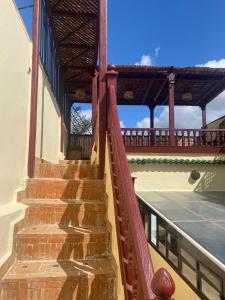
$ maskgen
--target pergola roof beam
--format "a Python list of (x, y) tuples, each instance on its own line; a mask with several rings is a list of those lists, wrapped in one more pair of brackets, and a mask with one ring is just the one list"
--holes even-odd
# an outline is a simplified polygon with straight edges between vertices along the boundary
[(62, 17), (79, 17), (84, 18), (82, 17), (89, 18), (96, 18), (97, 16), (97, 14), (95, 13), (87, 13), (75, 12), (57, 11), (53, 10), (52, 13), (53, 16)]
[(154, 105), (161, 94), (168, 82), (167, 78), (166, 81), (165, 79), (161, 86), (159, 90), (154, 99), (152, 104)]

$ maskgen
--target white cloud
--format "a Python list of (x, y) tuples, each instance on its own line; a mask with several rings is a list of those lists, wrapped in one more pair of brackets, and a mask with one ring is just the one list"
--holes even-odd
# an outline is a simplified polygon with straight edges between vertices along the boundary
[(152, 59), (150, 55), (144, 55), (146, 54), (142, 55), (140, 62), (138, 62), (134, 65), (150, 66), (152, 65)]
[(143, 54), (140, 60), (140, 62), (135, 63), (135, 65), (150, 66), (152, 66), (159, 55), (160, 49), (162, 49), (158, 46), (159, 47), (156, 47), (154, 51), (154, 55), (147, 54)]
[(158, 57), (159, 55), (159, 53), (161, 48), (159, 46), (155, 48), (155, 57)]
[(82, 110), (78, 113), (83, 117), (84, 117), (89, 120), (92, 118), (92, 110), (90, 109), (86, 110)]
[(138, 122), (137, 123), (136, 127), (139, 128), (149, 128), (150, 126), (150, 118), (146, 118), (148, 117), (145, 118)]
[(125, 123), (122, 121), (120, 121), (120, 126), (121, 128), (125, 128)]
[(224, 68), (225, 66), (225, 59), (223, 58), (221, 59), (217, 61), (218, 60), (213, 60), (209, 61), (206, 63), (204, 64), (200, 64), (196, 66), (198, 67), (202, 67), (217, 68)]

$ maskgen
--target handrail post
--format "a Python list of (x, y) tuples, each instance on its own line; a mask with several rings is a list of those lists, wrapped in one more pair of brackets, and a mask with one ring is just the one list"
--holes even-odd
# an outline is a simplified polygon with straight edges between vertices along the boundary
[(115, 88), (116, 93), (117, 91), (117, 84), (118, 72), (116, 71), (116, 67), (113, 65), (108, 65), (107, 78), (107, 87), (110, 87), (108, 86), (113, 85)]
[(153, 291), (156, 296), (154, 300), (172, 300), (172, 298), (171, 298), (175, 291), (175, 284), (171, 276), (167, 270), (163, 268), (161, 268), (154, 274), (151, 285)]

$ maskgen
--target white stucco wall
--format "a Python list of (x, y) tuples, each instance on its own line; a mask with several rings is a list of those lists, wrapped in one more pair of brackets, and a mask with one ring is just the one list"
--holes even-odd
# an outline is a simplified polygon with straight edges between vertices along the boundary
[(1, 39), (0, 54), (0, 137), (1, 144), (0, 149), (0, 243), (0, 266), (11, 253), (13, 225), (24, 215), (24, 207), (16, 202), (16, 195), (15, 191), (22, 188), (24, 180), (27, 176), (27, 163), (28, 135), (30, 92), (30, 80), (31, 54), (31, 43), (23, 23), (16, 8), (15, 3), (11, 0), (0, 0), (0, 35)]
[[(154, 191), (196, 191), (200, 192), (205, 191), (225, 191), (225, 186), (224, 182), (225, 174), (225, 165), (215, 165), (193, 164), (178, 164), (156, 163), (149, 164), (130, 164), (131, 176), (136, 177), (135, 184), (135, 189), (138, 191), (147, 191), (145, 190)], [(137, 154), (129, 154), (127, 159), (160, 158), (173, 159), (206, 160), (225, 159), (223, 154), (222, 156), (215, 155), (183, 154), (151, 154), (147, 155)], [(201, 175), (200, 179), (196, 181), (190, 178), (191, 171), (198, 170)]]
[(55, 98), (53, 94), (49, 83), (47, 77), (41, 64), (39, 66), (38, 95), (38, 99), (37, 122), (36, 150), (36, 157), (41, 158), (47, 161), (57, 163), (60, 157), (61, 159), (60, 150), (61, 128), (61, 120), (59, 108)]

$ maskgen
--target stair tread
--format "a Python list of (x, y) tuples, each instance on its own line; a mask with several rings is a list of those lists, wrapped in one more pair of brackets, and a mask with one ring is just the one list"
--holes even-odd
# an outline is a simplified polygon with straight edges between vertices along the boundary
[(96, 204), (101, 204), (105, 202), (102, 200), (97, 200), (73, 199), (58, 199), (32, 198), (27, 198), (22, 201), (22, 203), (30, 206), (33, 205), (72, 205), (91, 204), (95, 205)]
[(97, 182), (104, 183), (104, 180), (102, 179), (83, 178), (82, 179), (78, 178), (73, 179), (57, 178), (51, 178), (53, 177), (47, 178), (49, 177), (45, 178), (37, 178), (39, 177), (36, 178), (28, 179), (29, 182), (45, 181), (48, 182), (46, 181), (55, 182), (53, 181), (60, 182), (76, 182), (78, 181), (82, 183), (82, 182), (86, 183), (91, 182)]
[(51, 278), (53, 279), (71, 276), (77, 277), (84, 276), (92, 276), (106, 274), (113, 275), (113, 270), (111, 260), (106, 258), (107, 259), (96, 259), (81, 261), (83, 260), (75, 260), (59, 261), (55, 260), (41, 261), (37, 260), (33, 261), (16, 261), (11, 267), (8, 271), (3, 278), (3, 280), (13, 280), (32, 279)]
[(79, 235), (104, 234), (108, 233), (106, 227), (90, 227), (86, 228), (82, 227), (60, 227), (56, 224), (42, 225), (43, 224), (39, 225), (36, 225), (23, 228), (22, 230), (18, 232), (18, 236), (25, 235), (74, 235), (79, 234)]

